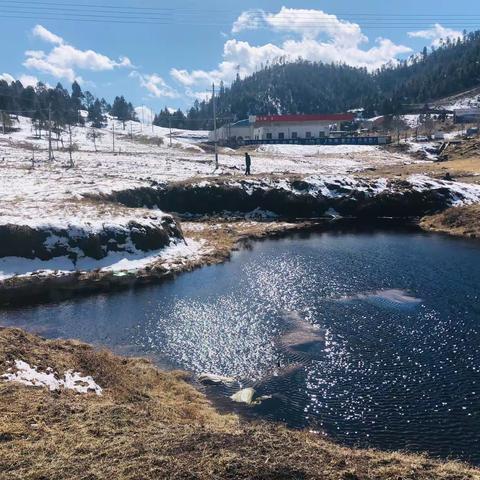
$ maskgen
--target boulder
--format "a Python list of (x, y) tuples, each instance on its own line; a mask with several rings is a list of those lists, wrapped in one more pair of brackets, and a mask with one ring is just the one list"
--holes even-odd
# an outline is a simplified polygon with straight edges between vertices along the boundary
[(244, 403), (250, 405), (255, 402), (253, 402), (253, 400), (255, 393), (255, 389), (254, 389), (250, 387), (241, 390), (237, 392), (230, 397), (234, 402), (240, 403)]

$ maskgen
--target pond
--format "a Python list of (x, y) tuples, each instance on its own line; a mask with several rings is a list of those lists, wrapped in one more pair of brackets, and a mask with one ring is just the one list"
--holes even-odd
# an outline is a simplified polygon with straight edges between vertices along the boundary
[(216, 395), (229, 404), (228, 395), (245, 385), (253, 385), (261, 395), (273, 395), (272, 400), (246, 410), (297, 427), (305, 427), (347, 444), (427, 452), (436, 456), (460, 458), (480, 464), (480, 243), (418, 233), (378, 231), (371, 233), (323, 233), (256, 242), (234, 254), (231, 261), (180, 275), (175, 281), (125, 292), (79, 298), (69, 302), (0, 311), (0, 324), (21, 327), (48, 337), (74, 338), (109, 347), (122, 354), (150, 356), (163, 367), (233, 376), (240, 380), (233, 387), (216, 387)]

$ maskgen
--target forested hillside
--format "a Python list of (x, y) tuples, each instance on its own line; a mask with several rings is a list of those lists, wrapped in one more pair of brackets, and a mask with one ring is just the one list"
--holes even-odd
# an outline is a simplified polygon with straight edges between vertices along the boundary
[[(465, 34), (461, 39), (452, 41), (448, 39), (438, 48), (426, 50), (394, 65), (386, 65), (374, 72), (339, 64), (325, 64), (301, 60), (291, 63), (280, 60), (243, 79), (237, 78), (228, 89), (221, 85), (217, 100), (217, 110), (220, 121), (244, 118), (250, 114), (284, 114), (326, 112), (339, 112), (355, 108), (366, 108), (366, 115), (399, 113), (408, 110), (410, 104), (425, 103), (476, 86), (480, 84), (480, 31)], [(184, 116), (180, 111), (170, 115), (166, 109), (157, 116), (157, 124), (167, 127), (169, 116), (173, 125), (194, 128), (211, 128), (212, 101), (196, 102), (193, 108)]]

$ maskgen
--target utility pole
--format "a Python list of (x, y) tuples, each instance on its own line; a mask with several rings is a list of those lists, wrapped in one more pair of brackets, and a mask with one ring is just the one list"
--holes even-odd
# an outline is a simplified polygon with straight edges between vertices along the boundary
[(113, 120), (112, 125), (112, 150), (114, 154), (115, 152), (115, 120)]
[(3, 135), (5, 135), (5, 119), (3, 110), (0, 110), (0, 117), (2, 121)]
[(218, 156), (218, 145), (217, 132), (216, 111), (215, 89), (215, 85), (213, 82), (212, 87), (212, 92), (213, 114), (213, 120), (214, 136), (215, 158), (215, 170), (219, 169)]
[(51, 136), (51, 103), (49, 103), (48, 110), (48, 121), (49, 125), (48, 126), (49, 130), (48, 145), (48, 151), (49, 161), (52, 161), (53, 159), (52, 145)]
[(70, 124), (69, 126), (69, 151), (70, 167), (72, 168), (74, 165), (72, 157), (72, 128)]
[(170, 130), (169, 139), (169, 143), (170, 149), (172, 146), (172, 135), (171, 118), (171, 114), (169, 111), (169, 132)]

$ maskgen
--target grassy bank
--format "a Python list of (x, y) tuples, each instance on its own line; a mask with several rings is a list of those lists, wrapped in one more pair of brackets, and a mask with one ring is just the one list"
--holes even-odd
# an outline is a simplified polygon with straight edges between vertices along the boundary
[(435, 215), (425, 217), (421, 220), (420, 225), (425, 230), (441, 233), (445, 233), (456, 236), (470, 238), (480, 238), (480, 204), (475, 204), (467, 206), (451, 208)]
[(22, 360), (42, 371), (50, 367), (60, 376), (71, 369), (92, 377), (103, 389), (102, 396), (94, 393), (80, 394), (64, 388), (56, 391), (0, 380), (0, 479), (158, 479), (169, 478), (224, 479), (228, 478), (263, 479), (480, 479), (480, 471), (460, 463), (435, 461), (423, 456), (344, 448), (311, 433), (290, 430), (278, 425), (246, 422), (235, 416), (218, 413), (205, 397), (188, 384), (184, 373), (160, 371), (147, 361), (140, 359), (124, 359), (73, 341), (47, 341), (16, 329), (0, 329), (0, 375), (4, 374), (15, 360)]

